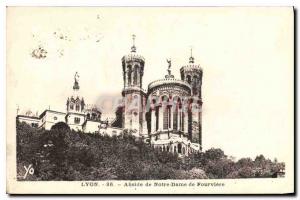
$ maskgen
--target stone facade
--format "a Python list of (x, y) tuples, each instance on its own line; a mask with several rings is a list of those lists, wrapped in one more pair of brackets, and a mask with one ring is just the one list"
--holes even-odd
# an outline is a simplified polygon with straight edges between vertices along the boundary
[(202, 68), (198, 65), (194, 64), (194, 58), (191, 53), (188, 65), (182, 67), (180, 71), (181, 79), (175, 79), (171, 72), (171, 61), (168, 60), (169, 66), (168, 73), (164, 78), (151, 82), (148, 86), (147, 92), (142, 87), (142, 79), (144, 74), (145, 58), (137, 53), (135, 45), (133, 44), (130, 54), (126, 55), (122, 58), (123, 77), (124, 87), (122, 92), (123, 98), (123, 102), (122, 109), (119, 108), (117, 114), (119, 126), (125, 129), (131, 130), (134, 135), (141, 138), (145, 141), (150, 143), (154, 148), (158, 148), (162, 150), (178, 153), (187, 156), (190, 152), (201, 151), (202, 147), (202, 126), (201, 117), (202, 99), (201, 95), (202, 75)]

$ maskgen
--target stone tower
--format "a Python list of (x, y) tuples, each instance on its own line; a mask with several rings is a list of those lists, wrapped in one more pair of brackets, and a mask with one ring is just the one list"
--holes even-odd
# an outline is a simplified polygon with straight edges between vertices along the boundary
[(82, 130), (82, 125), (85, 119), (84, 108), (85, 110), (85, 103), (83, 97), (80, 97), (79, 92), (79, 76), (77, 72), (76, 72), (74, 76), (73, 95), (72, 95), (67, 99), (67, 103), (66, 104), (67, 108), (66, 123), (69, 124), (70, 128), (76, 130)]
[(180, 71), (181, 73), (181, 79), (185, 81), (190, 84), (192, 91), (192, 96), (197, 97), (200, 99), (201, 99), (201, 94), (202, 76), (203, 72), (201, 67), (200, 66), (200, 65), (194, 63), (194, 58), (192, 54), (192, 48), (191, 50), (191, 55), (189, 59), (189, 64), (185, 66), (182, 67)]
[(202, 91), (201, 93), (202, 79), (203, 71), (199, 64), (195, 64), (194, 62), (194, 58), (192, 54), (192, 48), (191, 50), (191, 54), (190, 56), (188, 65), (183, 66), (180, 70), (181, 75), (181, 79), (189, 84), (191, 88), (191, 94), (189, 110), (189, 127), (190, 139), (192, 142), (196, 142), (200, 144), (200, 149), (202, 146)]
[(83, 111), (85, 107), (84, 99), (83, 98), (79, 96), (79, 76), (77, 72), (76, 72), (74, 76), (73, 94), (72, 96), (68, 98), (67, 103), (67, 112), (79, 113), (83, 113)]
[(133, 135), (137, 137), (141, 137), (146, 138), (147, 136), (145, 116), (145, 100), (146, 96), (145, 92), (142, 88), (142, 83), (144, 71), (145, 60), (142, 56), (137, 54), (136, 52), (135, 39), (135, 35), (133, 35), (133, 44), (131, 48), (131, 52), (127, 55), (123, 56), (122, 60), (123, 76), (124, 85), (122, 93), (123, 98), (124, 102), (123, 123), (123, 128), (130, 130)]

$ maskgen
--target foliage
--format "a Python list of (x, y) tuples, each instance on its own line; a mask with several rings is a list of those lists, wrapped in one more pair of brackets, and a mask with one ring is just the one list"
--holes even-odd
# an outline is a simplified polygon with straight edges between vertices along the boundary
[[(204, 152), (193, 154), (190, 156), (181, 158), (176, 154), (156, 150), (133, 136), (130, 131), (125, 130), (121, 135), (112, 137), (72, 131), (63, 125), (56, 127), (49, 131), (41, 129), (35, 129), (24, 123), (17, 123), (17, 170), (18, 180), (122, 180), (143, 180), (166, 179), (195, 179), (218, 178), (243, 178), (266, 177), (275, 177), (279, 171), (283, 171), (285, 167), (284, 163), (281, 163), (267, 159), (262, 155), (257, 156), (253, 161), (251, 158), (243, 158), (235, 162), (227, 157), (222, 150), (213, 148)], [(25, 170), (24, 166), (30, 165), (34, 168), (34, 174), (29, 174), (24, 178)]]

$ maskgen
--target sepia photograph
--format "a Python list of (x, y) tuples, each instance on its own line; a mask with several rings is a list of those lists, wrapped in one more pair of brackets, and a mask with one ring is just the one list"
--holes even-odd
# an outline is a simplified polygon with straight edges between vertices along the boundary
[(10, 7), (6, 7), (6, 115), (7, 193), (12, 194), (289, 194), (294, 193), (294, 65), (294, 7)]

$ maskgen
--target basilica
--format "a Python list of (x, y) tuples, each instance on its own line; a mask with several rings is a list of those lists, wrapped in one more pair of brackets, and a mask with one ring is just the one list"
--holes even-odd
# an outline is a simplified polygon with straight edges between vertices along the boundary
[(125, 130), (131, 134), (149, 144), (154, 148), (187, 156), (194, 152), (202, 151), (202, 102), (201, 89), (203, 72), (201, 66), (195, 63), (192, 53), (186, 65), (180, 68), (180, 79), (175, 78), (171, 71), (172, 65), (172, 61), (167, 59), (168, 68), (167, 73), (163, 77), (148, 84), (147, 90), (143, 88), (143, 82), (144, 68), (147, 67), (145, 58), (137, 53), (137, 49), (135, 45), (135, 36), (133, 36), (133, 44), (128, 54), (121, 59), (121, 67), (123, 74), (123, 88), (121, 92), (123, 98), (122, 102), (115, 111), (116, 117), (111, 123), (101, 118), (101, 110), (95, 105), (86, 104), (84, 99), (79, 92), (79, 76), (77, 72), (74, 77), (73, 93), (69, 97), (66, 102), (66, 110), (63, 112), (47, 109), (40, 116), (17, 115), (17, 121), (27, 123), (34, 127), (49, 130), (57, 123), (66, 123), (72, 130), (88, 133), (98, 134), (119, 135)]

